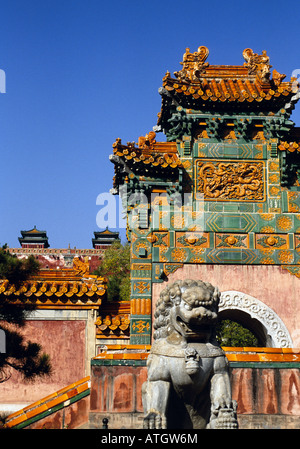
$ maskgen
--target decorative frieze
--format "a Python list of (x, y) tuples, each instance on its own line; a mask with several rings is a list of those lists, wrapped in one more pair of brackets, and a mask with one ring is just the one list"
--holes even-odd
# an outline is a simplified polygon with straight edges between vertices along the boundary
[(264, 167), (263, 162), (245, 161), (241, 162), (205, 160), (196, 160), (195, 190), (197, 194), (204, 194), (204, 199), (211, 201), (215, 200), (230, 201), (263, 201), (265, 197), (264, 186), (264, 174), (263, 176)]

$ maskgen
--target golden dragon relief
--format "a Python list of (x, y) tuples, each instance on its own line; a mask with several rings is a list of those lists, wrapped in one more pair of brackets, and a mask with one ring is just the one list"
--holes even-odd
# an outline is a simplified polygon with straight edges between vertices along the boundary
[(264, 201), (264, 195), (263, 168), (263, 162), (228, 161), (196, 160), (196, 191), (199, 198), (199, 194), (204, 195), (204, 199), (208, 200), (237, 201)]

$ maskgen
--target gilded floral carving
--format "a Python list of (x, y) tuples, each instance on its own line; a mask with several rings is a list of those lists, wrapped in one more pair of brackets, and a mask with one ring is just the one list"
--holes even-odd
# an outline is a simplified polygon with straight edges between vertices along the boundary
[(291, 217), (281, 216), (277, 218), (277, 226), (282, 230), (288, 231), (292, 229), (293, 223)]
[(270, 221), (275, 218), (273, 217), (276, 215), (269, 213), (271, 214), (265, 213), (261, 213), (260, 216), (264, 221)]
[(140, 334), (142, 333), (149, 332), (150, 328), (150, 323), (145, 320), (138, 320), (134, 322), (133, 323), (132, 327), (133, 331), (135, 331)]
[(275, 232), (275, 228), (271, 226), (266, 226), (262, 227), (260, 231), (263, 233), (273, 233)]
[(279, 169), (279, 163), (271, 161), (269, 163), (269, 170), (272, 171), (278, 171)]
[(178, 262), (183, 262), (187, 260), (188, 255), (185, 249), (181, 248), (175, 248), (171, 253), (171, 255), (172, 259)]
[(292, 263), (294, 258), (293, 253), (290, 251), (286, 251), (282, 250), (284, 251), (280, 251), (278, 255), (278, 258), (281, 263)]

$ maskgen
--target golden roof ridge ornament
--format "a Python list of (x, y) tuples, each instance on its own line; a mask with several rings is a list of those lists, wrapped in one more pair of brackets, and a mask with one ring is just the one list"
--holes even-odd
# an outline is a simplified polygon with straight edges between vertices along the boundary
[(262, 82), (269, 82), (270, 78), (270, 68), (272, 67), (269, 63), (269, 56), (267, 56), (266, 50), (263, 50), (261, 55), (254, 53), (252, 49), (246, 48), (243, 52), (243, 56), (246, 62), (244, 64), (248, 69), (248, 74), (250, 75), (257, 74)]
[(89, 267), (88, 256), (86, 257), (84, 261), (82, 261), (79, 257), (75, 256), (73, 260), (73, 269), (76, 274), (84, 276), (89, 274)]
[(174, 73), (174, 74), (178, 80), (182, 81), (195, 82), (199, 81), (200, 76), (209, 64), (205, 62), (209, 54), (208, 48), (204, 46), (200, 46), (196, 52), (192, 53), (190, 52), (190, 48), (186, 48), (186, 51), (183, 56), (183, 62), (179, 63), (184, 67), (179, 71)]

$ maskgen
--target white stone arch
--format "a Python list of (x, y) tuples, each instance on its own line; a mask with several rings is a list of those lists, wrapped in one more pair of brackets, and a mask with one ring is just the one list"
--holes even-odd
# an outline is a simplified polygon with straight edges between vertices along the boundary
[(219, 304), (219, 312), (226, 310), (238, 310), (247, 314), (252, 318), (261, 323), (265, 330), (267, 335), (271, 341), (271, 347), (286, 348), (293, 348), (293, 342), (287, 329), (283, 322), (273, 310), (262, 302), (251, 296), (238, 291), (226, 291), (221, 293), (220, 303)]

